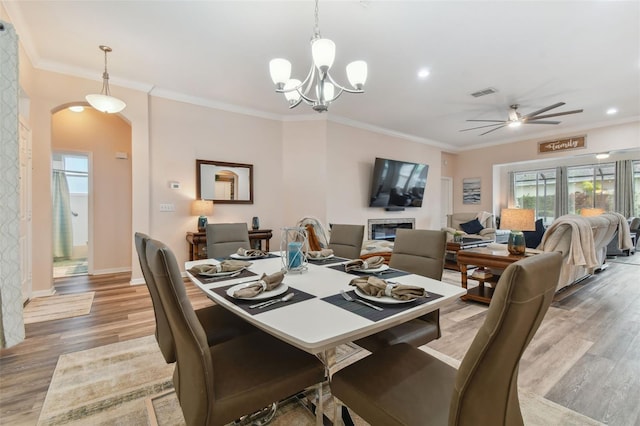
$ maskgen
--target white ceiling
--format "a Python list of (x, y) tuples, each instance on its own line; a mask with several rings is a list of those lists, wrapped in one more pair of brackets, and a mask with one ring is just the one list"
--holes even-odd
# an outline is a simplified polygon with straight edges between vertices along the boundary
[[(546, 138), (555, 134), (636, 120), (640, 117), (640, 1), (320, 1), (320, 28), (323, 36), (332, 39), (338, 47), (332, 74), (338, 81), (347, 84), (344, 68), (351, 60), (362, 59), (368, 62), (369, 74), (364, 95), (345, 94), (328, 108), (331, 119), (385, 130), (428, 142), (435, 141), (452, 150), (532, 138)], [(303, 104), (289, 111), (282, 95), (276, 94), (269, 76), (268, 61), (275, 57), (285, 57), (293, 63), (293, 74), (302, 80), (310, 67), (310, 40), (314, 22), (314, 1), (3, 1), (4, 5), (35, 67), (100, 80), (104, 59), (97, 46), (103, 43), (114, 48), (108, 59), (113, 95), (118, 96), (118, 85), (144, 90), (156, 95), (287, 119), (302, 118), (317, 114)], [(482, 130), (458, 132), (475, 125), (466, 119), (507, 119), (508, 106), (517, 103), (524, 114), (558, 102), (567, 104), (548, 113), (584, 108), (584, 113), (559, 117), (560, 125), (524, 125), (517, 129), (506, 127), (481, 137)], [(470, 93), (490, 87), (499, 92), (477, 99)], [(432, 74), (425, 80), (417, 79), (417, 70), (427, 66)], [(610, 116), (605, 113), (610, 106), (618, 109), (618, 114)]]

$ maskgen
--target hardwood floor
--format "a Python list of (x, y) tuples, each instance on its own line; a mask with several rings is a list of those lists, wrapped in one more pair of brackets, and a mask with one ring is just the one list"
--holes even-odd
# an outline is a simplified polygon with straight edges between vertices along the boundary
[[(640, 256), (636, 255), (610, 262), (609, 268), (557, 296), (538, 333), (525, 353), (520, 368), (520, 385), (559, 404), (611, 425), (640, 425), (640, 321)], [(69, 294), (90, 291), (96, 292), (90, 315), (26, 325), (27, 340), (14, 347), (0, 351), (0, 424), (23, 425), (36, 424), (58, 357), (63, 354), (153, 334), (155, 322), (150, 298), (145, 285), (130, 286), (128, 273), (92, 277), (82, 276), (56, 280), (57, 294)], [(443, 338), (428, 345), (457, 359), (462, 358), (484, 318), (486, 306), (474, 303), (458, 301), (441, 312)], [(207, 298), (189, 283), (188, 292), (196, 309), (210, 304)]]

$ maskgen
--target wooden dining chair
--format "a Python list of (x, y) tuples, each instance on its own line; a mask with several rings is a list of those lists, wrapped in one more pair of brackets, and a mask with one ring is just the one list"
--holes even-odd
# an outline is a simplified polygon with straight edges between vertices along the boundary
[[(403, 229), (398, 229), (389, 265), (390, 267), (437, 280), (442, 278), (446, 245), (446, 231)], [(423, 345), (441, 336), (441, 332), (439, 320), (439, 309), (409, 321), (358, 340), (354, 343), (372, 352), (376, 351), (384, 347), (399, 343), (407, 343), (415, 347)]]
[(332, 376), (331, 391), (337, 399), (336, 412), (341, 410), (341, 403), (345, 404), (370, 424), (399, 425), (522, 425), (523, 421), (519, 404), (517, 380), (520, 358), (537, 330), (553, 298), (559, 276), (562, 259), (560, 253), (550, 252), (527, 257), (508, 266), (499, 280), (483, 324), (478, 331), (458, 370), (413, 346), (403, 343), (384, 348), (339, 371)]
[[(317, 406), (322, 407), (322, 383), (325, 377), (324, 366), (317, 357), (298, 349), (262, 332), (246, 334), (213, 346), (208, 345), (205, 332), (193, 309), (186, 293), (185, 286), (173, 252), (161, 242), (149, 239), (146, 248), (146, 258), (153, 277), (157, 284), (159, 296), (166, 312), (168, 324), (175, 340), (176, 362), (173, 378), (174, 386), (187, 426), (206, 426), (223, 425), (268, 406), (274, 401), (282, 400), (306, 388), (315, 386), (317, 395)], [(316, 411), (316, 425), (322, 425), (322, 408)]]
[(213, 224), (208, 224), (206, 228), (207, 244), (207, 258), (218, 258), (227, 257), (231, 254), (235, 253), (239, 248), (250, 249), (250, 244), (247, 223), (215, 223)]
[[(150, 270), (146, 257), (146, 246), (151, 237), (137, 231), (135, 235), (135, 244), (143, 276), (151, 297), (156, 323), (155, 336), (162, 354), (167, 363), (172, 363), (176, 361), (175, 350), (175, 341), (168, 323), (166, 312), (160, 299), (157, 285)], [(215, 305), (195, 310), (196, 317), (204, 329), (209, 346), (217, 344), (245, 334), (258, 331), (256, 328), (220, 306)]]
[(361, 254), (364, 236), (364, 225), (333, 224), (331, 228), (330, 235), (329, 248), (333, 250), (335, 256), (351, 259), (358, 259)]

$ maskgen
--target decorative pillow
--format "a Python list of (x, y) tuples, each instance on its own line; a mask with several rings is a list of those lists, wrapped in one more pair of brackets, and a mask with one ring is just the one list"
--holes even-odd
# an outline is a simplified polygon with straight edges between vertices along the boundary
[(481, 230), (485, 229), (484, 228), (480, 223), (478, 219), (477, 218), (468, 222), (460, 224), (461, 229), (467, 233), (468, 234), (478, 234)]
[(542, 218), (535, 221), (535, 231), (523, 231), (525, 239), (525, 244), (527, 248), (531, 248), (536, 249), (541, 242), (545, 229), (542, 222)]

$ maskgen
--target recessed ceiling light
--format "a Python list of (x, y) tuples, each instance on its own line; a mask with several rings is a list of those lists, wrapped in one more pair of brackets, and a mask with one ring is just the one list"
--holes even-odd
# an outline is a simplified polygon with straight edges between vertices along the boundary
[(84, 111), (84, 107), (80, 105), (75, 105), (77, 106), (72, 106), (68, 108), (70, 111), (78, 113)]
[(517, 120), (518, 121), (513, 121), (508, 124), (508, 127), (512, 128), (516, 128), (521, 126), (521, 121)]
[(619, 111), (615, 108), (610, 108), (605, 112), (609, 115), (613, 115), (617, 113)]
[(605, 159), (609, 158), (610, 154), (608, 153), (599, 153), (597, 154), (596, 155), (596, 159)]
[(417, 75), (418, 75), (419, 78), (423, 79), (427, 78), (430, 74), (430, 72), (428, 69), (424, 68), (419, 70)]

